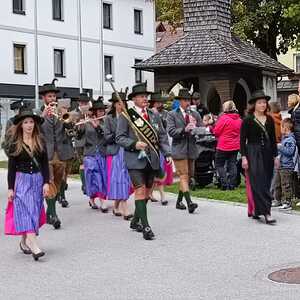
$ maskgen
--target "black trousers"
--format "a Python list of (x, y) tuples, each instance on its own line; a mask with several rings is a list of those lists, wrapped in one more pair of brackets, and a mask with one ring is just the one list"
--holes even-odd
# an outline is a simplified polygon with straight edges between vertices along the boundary
[(235, 187), (236, 185), (237, 169), (237, 157), (238, 151), (225, 151), (217, 150), (216, 153), (216, 160), (215, 162), (217, 171), (219, 175), (221, 184), (222, 186), (231, 187)]

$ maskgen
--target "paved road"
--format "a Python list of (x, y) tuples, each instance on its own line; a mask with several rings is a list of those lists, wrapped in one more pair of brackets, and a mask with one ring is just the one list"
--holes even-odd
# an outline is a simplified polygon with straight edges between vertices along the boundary
[[(267, 280), (267, 275), (272, 271), (288, 265), (300, 265), (300, 216), (274, 213), (279, 222), (278, 226), (267, 226), (248, 219), (244, 207), (201, 200), (198, 214), (192, 215), (174, 209), (174, 198), (169, 207), (162, 207), (157, 204), (151, 204), (149, 209), (152, 227), (157, 236), (156, 241), (144, 241), (141, 235), (128, 230), (128, 223), (109, 214), (104, 215), (87, 207), (86, 199), (81, 195), (78, 182), (71, 182), (67, 197), (72, 204), (70, 208), (58, 210), (63, 221), (63, 228), (59, 231), (54, 231), (51, 227), (45, 226), (41, 232), (40, 243), (47, 253), (46, 257), (39, 262), (34, 262), (32, 258), (19, 253), (17, 238), (0, 235), (0, 299), (11, 300), (57, 299), (61, 300), (94, 299), (215, 299), (221, 300), (266, 299), (279, 300), (300, 299), (300, 287), (273, 283)], [(3, 232), (3, 217), (5, 201), (5, 175), (3, 170), (0, 174), (1, 217), (0, 227)]]

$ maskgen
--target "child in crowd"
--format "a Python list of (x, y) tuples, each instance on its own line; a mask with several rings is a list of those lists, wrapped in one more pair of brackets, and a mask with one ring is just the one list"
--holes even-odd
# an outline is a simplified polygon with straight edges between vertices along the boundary
[(215, 123), (212, 115), (211, 114), (207, 114), (203, 116), (203, 121), (202, 119), (203, 124), (206, 128), (207, 132), (212, 133), (213, 133), (213, 131), (214, 123)]
[(279, 162), (279, 169), (277, 170), (275, 182), (275, 199), (281, 204), (280, 208), (284, 210), (289, 210), (292, 208), (293, 188), (293, 174), (295, 167), (296, 161), (296, 157), (298, 154), (295, 137), (293, 131), (293, 123), (291, 119), (287, 118), (282, 121), (281, 128), (282, 137), (281, 144), (278, 144), (278, 151), (279, 155), (277, 159)]

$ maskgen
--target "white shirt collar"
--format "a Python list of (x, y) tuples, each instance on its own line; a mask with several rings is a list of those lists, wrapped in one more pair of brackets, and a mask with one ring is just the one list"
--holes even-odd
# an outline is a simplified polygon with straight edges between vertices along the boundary
[(186, 113), (184, 109), (180, 106), (180, 110), (184, 117), (185, 117)]

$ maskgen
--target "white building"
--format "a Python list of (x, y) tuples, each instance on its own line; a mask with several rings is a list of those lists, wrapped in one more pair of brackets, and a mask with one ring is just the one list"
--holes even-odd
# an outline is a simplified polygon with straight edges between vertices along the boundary
[(71, 97), (75, 97), (82, 90), (93, 90), (94, 99), (103, 94), (106, 99), (111, 95), (111, 88), (109, 83), (105, 81), (105, 73), (112, 73), (117, 88), (130, 87), (137, 82), (143, 80), (148, 80), (150, 88), (153, 88), (153, 74), (145, 72), (141, 73), (131, 68), (137, 60), (142, 60), (152, 55), (155, 49), (155, 19), (154, 2), (147, 0), (24, 0), (6, 0), (1, 2), (0, 19), (0, 38), (1, 42), (0, 51), (1, 62), (0, 75), (0, 101), (4, 109), (2, 109), (2, 119), (6, 119), (8, 100), (23, 98), (35, 98), (38, 85), (51, 82), (54, 77), (58, 78), (58, 86)]

